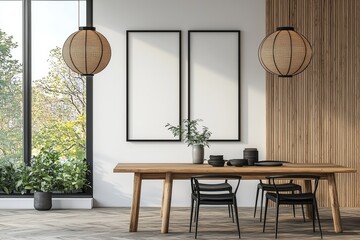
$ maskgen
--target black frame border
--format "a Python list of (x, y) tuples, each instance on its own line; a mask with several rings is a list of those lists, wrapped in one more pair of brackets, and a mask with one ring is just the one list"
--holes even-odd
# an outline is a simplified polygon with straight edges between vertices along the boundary
[(238, 35), (238, 127), (238, 132), (237, 130), (238, 135), (236, 139), (210, 139), (207, 141), (212, 142), (237, 142), (241, 141), (241, 64), (241, 43), (240, 38), (241, 40), (240, 30), (189, 30), (188, 33), (188, 88), (188, 119), (191, 120), (191, 65), (191, 33), (237, 33)]
[(177, 139), (154, 139), (130, 138), (129, 131), (130, 124), (129, 119), (129, 83), (130, 79), (129, 72), (129, 34), (132, 33), (178, 33), (179, 35), (179, 107), (179, 124), (181, 127), (182, 113), (181, 115), (182, 102), (181, 104), (182, 96), (181, 98), (182, 93), (181, 89), (182, 75), (182, 39), (181, 30), (127, 30), (126, 33), (126, 141), (129, 142), (181, 142), (181, 136)]

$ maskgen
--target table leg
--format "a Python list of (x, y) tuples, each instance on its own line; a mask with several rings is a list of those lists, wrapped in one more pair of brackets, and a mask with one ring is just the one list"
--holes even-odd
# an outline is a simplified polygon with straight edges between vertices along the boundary
[(160, 213), (161, 218), (163, 215), (163, 209), (164, 201), (165, 187), (165, 179), (163, 182), (163, 186), (162, 199)]
[(340, 233), (343, 231), (342, 226), (341, 218), (340, 213), (338, 198), (336, 183), (335, 176), (332, 172), (332, 174), (328, 174), (328, 180), (329, 194), (332, 212), (333, 221), (334, 227), (334, 229), (336, 233)]
[[(312, 219), (313, 217), (312, 206), (308, 204), (307, 203), (305, 210), (305, 214), (308, 219)], [(304, 192), (307, 193), (312, 192), (312, 185), (311, 180), (304, 180), (305, 185), (304, 186)]]
[(134, 182), (133, 191), (132, 204), (131, 208), (130, 221), (129, 232), (137, 232), (139, 215), (140, 200), (141, 192), (141, 188), (142, 178), (141, 173), (135, 173), (134, 176)]
[(169, 227), (170, 212), (171, 204), (172, 187), (173, 181), (171, 173), (166, 173), (163, 192), (164, 196), (163, 204), (162, 209), (162, 218), (161, 233), (168, 233)]

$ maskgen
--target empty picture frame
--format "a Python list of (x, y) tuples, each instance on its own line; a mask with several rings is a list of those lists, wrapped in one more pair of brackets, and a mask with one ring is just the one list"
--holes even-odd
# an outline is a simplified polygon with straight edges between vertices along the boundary
[(126, 35), (127, 81), (127, 125), (126, 135), (127, 141), (181, 141), (180, 137), (174, 137), (170, 131), (165, 126), (168, 122), (172, 125), (179, 125), (181, 121), (181, 31), (169, 30), (128, 30)]
[(207, 126), (212, 133), (210, 141), (240, 141), (240, 31), (236, 30), (225, 31), (221, 30), (206, 31), (206, 30), (188, 31), (188, 118), (192, 120), (195, 119), (203, 119), (202, 125)]

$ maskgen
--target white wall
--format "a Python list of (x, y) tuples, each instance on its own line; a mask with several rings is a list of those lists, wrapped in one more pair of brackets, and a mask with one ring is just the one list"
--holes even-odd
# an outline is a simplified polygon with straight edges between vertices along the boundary
[[(210, 149), (206, 149), (205, 158), (210, 154), (223, 154), (226, 159), (235, 158), (241, 158), (245, 147), (258, 147), (260, 160), (265, 157), (265, 73), (258, 61), (257, 54), (258, 46), (265, 35), (265, 0), (105, 0), (94, 0), (94, 24), (98, 30), (106, 36), (112, 46), (112, 58), (108, 68), (94, 77), (94, 205), (100, 207), (127, 206), (131, 205), (133, 174), (112, 173), (114, 166), (119, 162), (191, 162), (191, 149), (183, 143), (150, 143), (126, 142), (126, 58), (125, 54), (126, 40), (126, 30), (182, 30), (183, 84), (183, 104), (182, 115), (187, 117), (187, 79), (186, 75), (187, 57), (187, 30), (204, 30), (237, 29), (241, 31), (241, 142), (225, 143), (211, 143)], [(145, 181), (143, 184), (141, 206), (159, 206), (161, 202), (162, 181)], [(188, 181), (174, 181), (172, 206), (188, 206), (190, 202), (190, 187)], [(242, 181), (239, 193), (239, 206), (253, 206), (257, 181)]]

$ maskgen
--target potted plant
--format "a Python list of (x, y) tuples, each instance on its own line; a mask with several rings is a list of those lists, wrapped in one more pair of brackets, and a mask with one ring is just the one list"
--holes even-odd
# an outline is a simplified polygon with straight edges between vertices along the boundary
[(71, 193), (75, 191), (82, 191), (85, 187), (89, 187), (87, 176), (89, 172), (86, 161), (77, 159), (63, 159), (60, 157), (60, 153), (52, 149), (48, 150), (42, 149), (38, 155), (33, 157), (31, 162), (30, 179), (29, 187), (25, 187), (25, 189), (31, 189), (34, 193), (34, 208), (38, 210), (49, 210), (52, 206), (52, 191)]
[(22, 160), (15, 161), (5, 160), (0, 161), (0, 191), (8, 194), (17, 193), (21, 193), (21, 194), (33, 192), (34, 194), (34, 208), (38, 210), (49, 210), (52, 206), (52, 192), (66, 192), (71, 193), (83, 191), (86, 187), (90, 187), (87, 176), (89, 174), (88, 165), (85, 160), (73, 159), (64, 159), (59, 152), (52, 149), (48, 149), (42, 148), (38, 155), (33, 156), (31, 160), (31, 166), (26, 166)]
[(184, 129), (179, 125), (175, 127), (167, 123), (165, 127), (172, 132), (174, 136), (181, 136), (184, 141), (188, 144), (188, 146), (192, 145), (192, 156), (194, 164), (202, 164), (204, 161), (204, 146), (209, 147), (208, 141), (212, 133), (211, 133), (207, 127), (203, 126), (201, 130), (198, 130), (197, 128), (199, 124), (197, 123), (202, 121), (202, 119), (191, 120), (183, 119)]
[(60, 173), (60, 153), (53, 149), (47, 150), (42, 148), (38, 155), (32, 157), (31, 162), (30, 181), (29, 185), (32, 191), (34, 191), (34, 208), (38, 210), (47, 210), (51, 209), (52, 205), (52, 191), (56, 190), (61, 188), (61, 181), (62, 179)]

